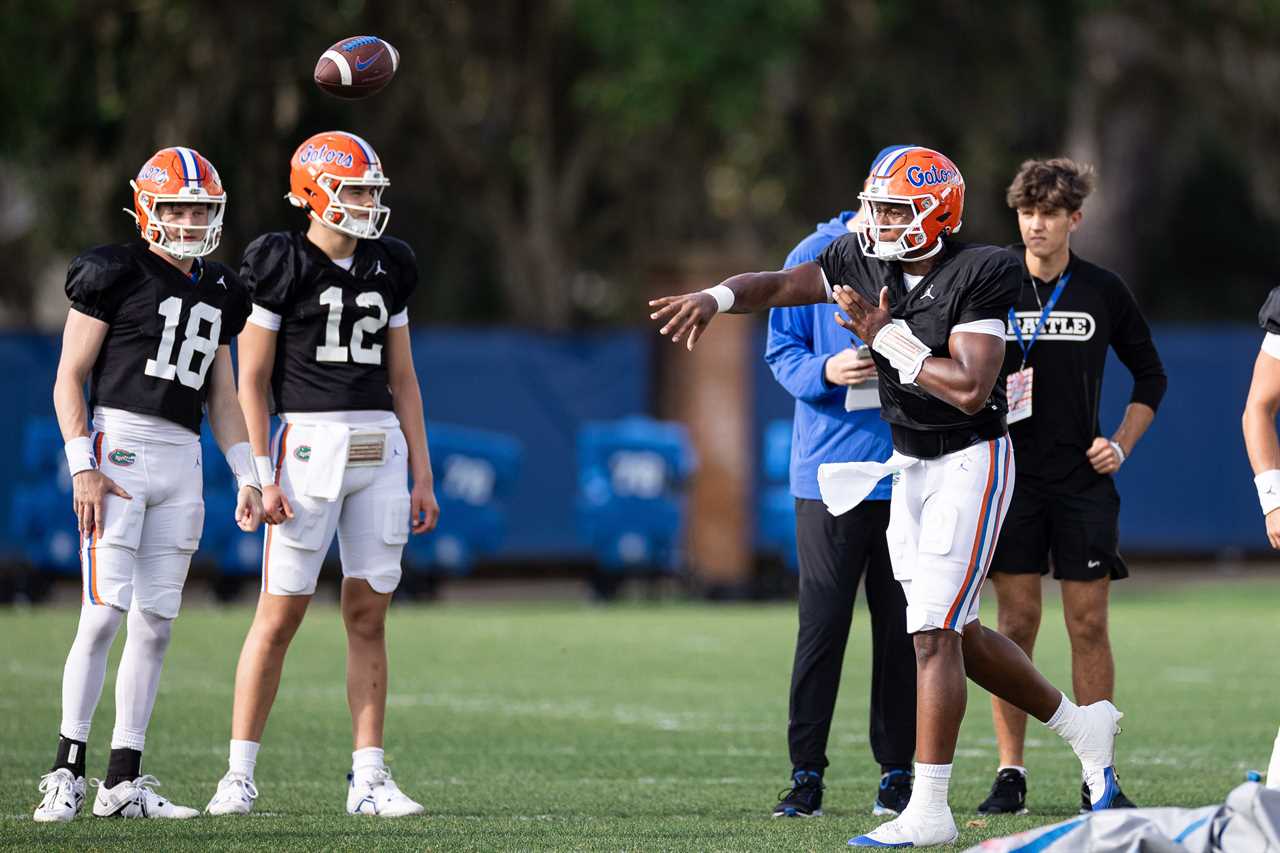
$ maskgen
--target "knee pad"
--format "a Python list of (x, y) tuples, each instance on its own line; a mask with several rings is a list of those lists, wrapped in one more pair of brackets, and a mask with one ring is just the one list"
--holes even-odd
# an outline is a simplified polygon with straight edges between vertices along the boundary
[(357, 576), (367, 582), (374, 591), (380, 594), (388, 594), (394, 592), (398, 586), (402, 576), (402, 570), (399, 565), (382, 567)]

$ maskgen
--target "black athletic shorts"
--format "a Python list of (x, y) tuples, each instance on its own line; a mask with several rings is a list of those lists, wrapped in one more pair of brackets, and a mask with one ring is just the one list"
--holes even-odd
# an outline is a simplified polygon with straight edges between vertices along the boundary
[(1109, 577), (1113, 580), (1128, 577), (1128, 569), (1118, 551), (1118, 519), (1120, 499), (1111, 477), (1099, 478), (1095, 484), (1082, 491), (1068, 492), (1020, 476), (1016, 481), (1014, 495), (997, 544), (990, 571), (1012, 574), (1047, 574), (1052, 558), (1053, 576), (1056, 580), (1089, 581)]

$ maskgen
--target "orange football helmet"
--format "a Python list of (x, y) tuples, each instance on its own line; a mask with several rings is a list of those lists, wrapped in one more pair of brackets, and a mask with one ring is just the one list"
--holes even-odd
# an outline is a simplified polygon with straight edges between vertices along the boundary
[[(307, 211), (310, 218), (349, 236), (363, 239), (380, 237), (386, 227), (390, 213), (389, 208), (381, 204), (381, 193), (390, 183), (384, 174), (378, 156), (367, 142), (354, 134), (340, 131), (318, 133), (304, 141), (294, 153), (291, 160), (290, 191), (286, 196), (290, 203)], [(362, 206), (343, 203), (339, 199), (340, 190), (350, 186), (372, 187), (373, 206)]]
[[(144, 240), (176, 258), (192, 258), (206, 255), (215, 250), (220, 241), (226, 198), (218, 173), (212, 164), (195, 150), (187, 147), (170, 147), (159, 150), (146, 162), (130, 185), (134, 194), (134, 209), (124, 211), (133, 217)], [(157, 215), (157, 206), (164, 203), (209, 204), (209, 216), (205, 225), (164, 225)], [(177, 238), (170, 237), (168, 232), (176, 232)]]
[[(954, 163), (939, 152), (919, 146), (901, 146), (885, 150), (874, 165), (858, 198), (867, 211), (857, 230), (863, 253), (882, 260), (916, 261), (931, 257), (942, 248), (942, 236), (957, 233), (962, 225), (964, 179)], [(904, 225), (882, 225), (877, 222), (872, 207), (876, 204), (904, 204), (910, 206), (914, 214), (912, 220)], [(895, 239), (885, 239), (885, 232), (902, 231)]]

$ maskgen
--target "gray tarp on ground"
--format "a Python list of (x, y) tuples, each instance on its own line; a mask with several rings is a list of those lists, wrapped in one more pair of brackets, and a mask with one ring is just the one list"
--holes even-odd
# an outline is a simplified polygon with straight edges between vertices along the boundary
[(1147, 808), (1103, 811), (999, 839), (992, 839), (970, 849), (965, 853), (1219, 853), (1280, 853), (1280, 789), (1269, 789), (1250, 781), (1232, 790), (1223, 804), (1193, 809), (1169, 808)]

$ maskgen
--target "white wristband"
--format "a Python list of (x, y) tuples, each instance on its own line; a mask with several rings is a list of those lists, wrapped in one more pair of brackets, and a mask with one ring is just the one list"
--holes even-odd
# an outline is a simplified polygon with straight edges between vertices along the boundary
[(733, 307), (735, 300), (735, 295), (732, 289), (722, 284), (703, 290), (702, 292), (711, 295), (716, 302), (717, 306), (717, 313), (723, 313), (727, 312)]
[(225, 456), (235, 479), (237, 492), (246, 486), (252, 487), (261, 491), (261, 486), (255, 470), (251, 448), (248, 442), (240, 442), (227, 449)]
[(1116, 440), (1109, 440), (1110, 445), (1117, 456), (1121, 466), (1126, 461), (1127, 457), (1121, 445)]
[(94, 453), (93, 440), (87, 436), (80, 436), (65, 442), (64, 450), (67, 459), (70, 475), (73, 477), (84, 470), (94, 470), (98, 467)]
[(1254, 480), (1263, 514), (1266, 515), (1280, 507), (1280, 468), (1262, 472), (1255, 476)]
[(920, 371), (924, 362), (931, 354), (929, 347), (913, 335), (909, 328), (904, 324), (893, 322), (881, 328), (872, 342), (872, 349), (889, 360), (891, 366), (899, 372), (900, 381), (905, 384), (913, 383)]
[(259, 483), (264, 486), (274, 484), (275, 480), (275, 472), (270, 456), (255, 456), (253, 460)]

